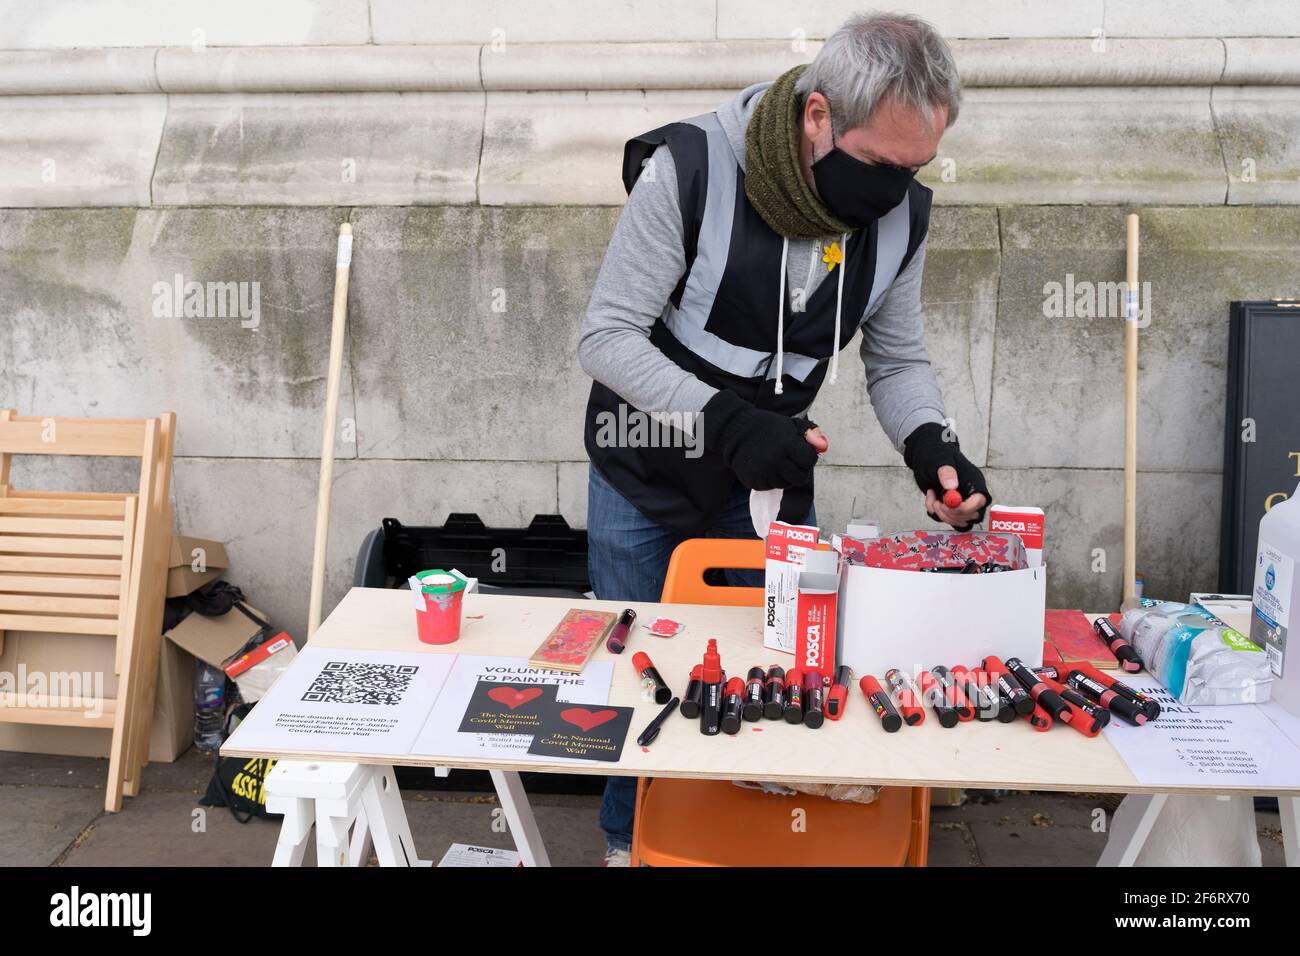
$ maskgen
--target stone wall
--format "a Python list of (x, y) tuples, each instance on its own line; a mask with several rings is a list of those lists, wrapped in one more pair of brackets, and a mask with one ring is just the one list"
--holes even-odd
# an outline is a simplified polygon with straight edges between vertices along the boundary
[[(451, 511), (477, 511), (489, 524), (520, 525), (541, 511), (586, 521), (581, 415), (588, 384), (575, 359), (578, 326), (621, 200), (618, 157), (625, 136), (714, 106), (739, 87), (807, 59), (853, 4), (824, 3), (801, 24), (774, 2), (620, 3), (596, 18), (565, 2), (450, 4), (346, 0), (224, 7), (212, 23), (196, 2), (95, 3), (8, 3), (0, 20), (0, 405), (40, 414), (126, 416), (178, 412), (175, 494), (179, 528), (228, 541), (235, 581), (284, 628), (304, 632), (337, 223), (351, 220), (356, 237), (329, 563), (327, 609), (347, 590), (355, 548), (382, 517), (437, 524)], [(1300, 284), (1300, 40), (1300, 7), (1260, 2), (1244, 17), (1220, 2), (1035, 4), (933, 0), (908, 5), (952, 35), (968, 87), (965, 110), (923, 179), (937, 191), (925, 285), (927, 341), (962, 442), (1002, 500), (1047, 508), (1051, 604), (1097, 608), (1118, 602), (1122, 557), (1122, 326), (1116, 317), (1049, 318), (1048, 284), (1116, 282), (1124, 277), (1124, 213), (1140, 210), (1152, 322), (1141, 334), (1139, 561), (1151, 593), (1175, 596), (1215, 584), (1229, 300), (1295, 295)], [(828, 528), (861, 514), (897, 527), (924, 524), (914, 487), (872, 417), (853, 349), (838, 386), (825, 388), (814, 411), (833, 442), (819, 473), (818, 507)], [(255, 310), (223, 317), (168, 314), (187, 282), (226, 284)], [(18, 462), (17, 485), (104, 484), (104, 472)]]

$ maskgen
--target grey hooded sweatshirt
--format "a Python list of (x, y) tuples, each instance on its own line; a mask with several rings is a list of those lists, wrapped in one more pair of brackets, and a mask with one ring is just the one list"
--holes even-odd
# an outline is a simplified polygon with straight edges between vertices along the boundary
[[(594, 287), (579, 341), (579, 359), (585, 372), (644, 412), (699, 412), (717, 390), (675, 364), (650, 342), (649, 334), (686, 269), (683, 223), (679, 205), (673, 156), (666, 145), (653, 152), (654, 176), (641, 175), (630, 193), (614, 231)], [(921, 424), (946, 420), (942, 400), (924, 345), (920, 294), (926, 247), (925, 240), (864, 322), (860, 350), (873, 409), (890, 442), (901, 452), (904, 439)], [(799, 311), (798, 301), (810, 297), (829, 273), (821, 260), (821, 240), (789, 240), (787, 273), (793, 309)], [(770, 81), (750, 86), (716, 111), (743, 171), (745, 164), (745, 130)]]

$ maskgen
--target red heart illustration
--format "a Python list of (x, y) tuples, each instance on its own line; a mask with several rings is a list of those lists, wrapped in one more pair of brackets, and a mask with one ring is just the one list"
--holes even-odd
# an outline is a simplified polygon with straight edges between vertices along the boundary
[(617, 717), (618, 711), (607, 709), (594, 712), (582, 707), (571, 707), (560, 712), (560, 717), (566, 721), (578, 727), (585, 732), (589, 732), (594, 728)]
[(515, 688), (507, 687), (498, 687), (488, 691), (489, 698), (508, 707), (512, 710), (540, 696), (543, 692), (540, 686), (521, 691)]

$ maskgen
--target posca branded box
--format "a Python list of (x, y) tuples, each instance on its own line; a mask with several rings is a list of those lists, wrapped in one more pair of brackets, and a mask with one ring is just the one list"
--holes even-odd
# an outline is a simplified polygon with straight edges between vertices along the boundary
[(837, 661), (837, 605), (839, 586), (839, 556), (835, 551), (818, 551), (807, 552), (798, 578), (795, 653), (795, 667), (805, 672), (814, 671), (820, 673), (824, 684), (830, 686)]
[(774, 521), (769, 525), (765, 552), (764, 647), (794, 654), (796, 647), (799, 575), (803, 567), (805, 556), (818, 547), (818, 528), (811, 526), (800, 526)]
[(1032, 507), (1009, 506), (994, 504), (989, 507), (987, 515), (989, 524), (989, 531), (1014, 534), (1021, 538), (1025, 546), (1029, 567), (1042, 567), (1042, 560), (1045, 524), (1045, 516), (1042, 508)]

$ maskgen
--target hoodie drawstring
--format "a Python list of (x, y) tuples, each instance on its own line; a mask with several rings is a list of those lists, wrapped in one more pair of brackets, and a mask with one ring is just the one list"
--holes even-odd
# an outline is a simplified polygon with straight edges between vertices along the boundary
[(839, 276), (837, 291), (834, 333), (829, 371), (829, 381), (833, 385), (837, 382), (838, 362), (840, 347), (842, 298), (847, 258), (847, 241), (849, 233), (844, 233), (841, 239), (841, 251), (842, 257), (839, 267)]
[(786, 271), (789, 242), (788, 238), (783, 237), (782, 255), (780, 269), (779, 299), (778, 316), (776, 376), (775, 381), (774, 392), (777, 396), (783, 394), (783, 386), (782, 382), (783, 372), (784, 311), (786, 279)]
[[(774, 392), (777, 396), (783, 394), (784, 342), (784, 307), (786, 295), (787, 270), (789, 239), (783, 236), (782, 255), (781, 259), (778, 310), (778, 324), (776, 348), (776, 368)], [(841, 329), (842, 300), (844, 280), (847, 242), (849, 234), (845, 232), (840, 239), (842, 259), (839, 265), (839, 275), (837, 289), (834, 334), (829, 372), (829, 380), (832, 385), (837, 381), (839, 345)], [(805, 290), (811, 282), (811, 276), (817, 260), (815, 256), (821, 245), (814, 243), (810, 264), (809, 277), (805, 284)]]

